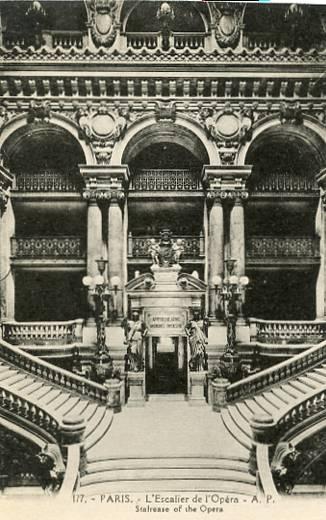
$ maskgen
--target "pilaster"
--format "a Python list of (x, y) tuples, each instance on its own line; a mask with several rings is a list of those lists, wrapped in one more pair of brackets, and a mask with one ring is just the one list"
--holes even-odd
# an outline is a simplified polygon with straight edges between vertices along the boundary
[(320, 198), (316, 214), (315, 227), (315, 233), (320, 239), (320, 265), (316, 281), (316, 319), (323, 319), (326, 315), (326, 283), (325, 285), (326, 275), (325, 248), (326, 242), (326, 169), (322, 169), (317, 177), (317, 181), (320, 187)]

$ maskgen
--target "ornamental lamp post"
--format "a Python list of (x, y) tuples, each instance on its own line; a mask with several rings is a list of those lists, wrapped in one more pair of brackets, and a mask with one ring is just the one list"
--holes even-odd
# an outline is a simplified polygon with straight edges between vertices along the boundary
[(117, 311), (117, 294), (120, 284), (120, 279), (117, 275), (112, 277), (110, 283), (106, 282), (103, 275), (105, 271), (108, 261), (102, 257), (96, 260), (97, 267), (100, 274), (93, 277), (91, 276), (85, 276), (82, 281), (84, 286), (89, 288), (90, 292), (94, 299), (95, 305), (95, 319), (97, 327), (97, 357), (100, 361), (102, 359), (106, 349), (105, 340), (105, 318), (104, 314), (105, 310), (105, 301), (112, 297), (113, 305), (113, 315), (115, 318)]
[(213, 277), (213, 283), (215, 287), (216, 299), (216, 306), (218, 309), (218, 297), (221, 297), (222, 309), (227, 328), (227, 344), (224, 352), (220, 359), (221, 370), (224, 378), (225, 376), (232, 382), (238, 378), (241, 370), (241, 364), (239, 356), (236, 352), (235, 348), (236, 342), (236, 324), (239, 313), (238, 308), (238, 302), (245, 291), (249, 283), (249, 278), (246, 276), (239, 276), (232, 274), (236, 263), (236, 259), (232, 258), (225, 259), (225, 275), (224, 279), (217, 275)]

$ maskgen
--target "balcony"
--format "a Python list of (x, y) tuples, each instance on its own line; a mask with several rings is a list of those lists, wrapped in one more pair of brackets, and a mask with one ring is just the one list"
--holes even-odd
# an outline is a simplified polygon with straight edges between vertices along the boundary
[(45, 262), (51, 264), (51, 263), (78, 264), (84, 265), (85, 261), (85, 245), (82, 237), (70, 236), (60, 236), (54, 237), (34, 236), (32, 237), (13, 237), (11, 240), (11, 254), (12, 258), (15, 263), (23, 261), (25, 263)]
[[(68, 49), (74, 47), (81, 49), (87, 45), (87, 33), (80, 31), (43, 31), (42, 36), (42, 45), (45, 45), (50, 48), (63, 47), (61, 48)], [(6, 31), (3, 35), (3, 44), (6, 49), (11, 49), (17, 46), (23, 49), (25, 49), (32, 45), (35, 46), (36, 42), (31, 40), (31, 36), (17, 31)]]
[[(154, 50), (158, 48), (162, 49), (163, 45), (161, 32), (129, 32), (126, 33), (127, 45), (128, 48)], [(194, 50), (205, 47), (205, 39), (206, 33), (195, 32), (193, 33), (181, 32), (175, 33), (170, 34), (169, 41), (169, 49), (189, 49)]]
[(82, 332), (83, 320), (81, 319), (62, 322), (21, 322), (11, 321), (3, 322), (1, 326), (3, 339), (11, 344), (23, 346), (32, 345), (38, 346), (45, 345), (49, 345), (53, 346), (58, 345), (68, 345), (82, 341)]
[(130, 189), (133, 191), (166, 191), (170, 192), (185, 191), (198, 191), (201, 187), (198, 172), (187, 169), (141, 169), (136, 171), (132, 177)]
[(318, 264), (320, 261), (320, 248), (319, 237), (300, 236), (296, 237), (254, 236), (247, 239), (246, 244), (246, 258), (248, 264), (257, 263), (295, 263), (309, 263)]
[(275, 344), (312, 344), (321, 342), (325, 338), (326, 326), (326, 321), (298, 321), (266, 320), (251, 318), (250, 320), (251, 341), (257, 341), (262, 343)]
[[(181, 257), (181, 263), (185, 262), (202, 261), (205, 255), (204, 240), (203, 233), (198, 236), (185, 236), (175, 235), (171, 237), (173, 241), (175, 241), (181, 238), (184, 251)], [(154, 238), (158, 243), (161, 237), (159, 235), (155, 236), (141, 236), (133, 237), (131, 233), (129, 233), (128, 240), (128, 256), (130, 259), (141, 260), (148, 260), (150, 263), (150, 255), (149, 250), (150, 240)]]
[(30, 172), (15, 172), (15, 179), (14, 190), (17, 191), (27, 193), (39, 192), (43, 193), (70, 192), (74, 192), (79, 191), (80, 181), (75, 172), (66, 172), (54, 169)]

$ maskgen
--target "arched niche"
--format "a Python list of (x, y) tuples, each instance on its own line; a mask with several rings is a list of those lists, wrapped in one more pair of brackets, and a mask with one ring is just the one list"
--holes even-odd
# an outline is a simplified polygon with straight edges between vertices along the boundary
[[(163, 1), (140, 1), (136, 2), (132, 0), (124, 2), (121, 12), (120, 18), (124, 32), (158, 32), (162, 28), (156, 15)], [(185, 1), (181, 2), (177, 1), (168, 2), (174, 12), (174, 18), (170, 29), (175, 32), (207, 32), (210, 26), (211, 18), (209, 9), (205, 3)]]

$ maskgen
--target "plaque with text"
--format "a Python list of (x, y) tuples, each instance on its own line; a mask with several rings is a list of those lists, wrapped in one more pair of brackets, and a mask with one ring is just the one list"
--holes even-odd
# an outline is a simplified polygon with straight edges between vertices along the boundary
[(145, 311), (145, 322), (148, 329), (148, 333), (153, 336), (176, 336), (185, 334), (185, 328), (187, 321), (187, 310), (174, 309), (156, 308)]

